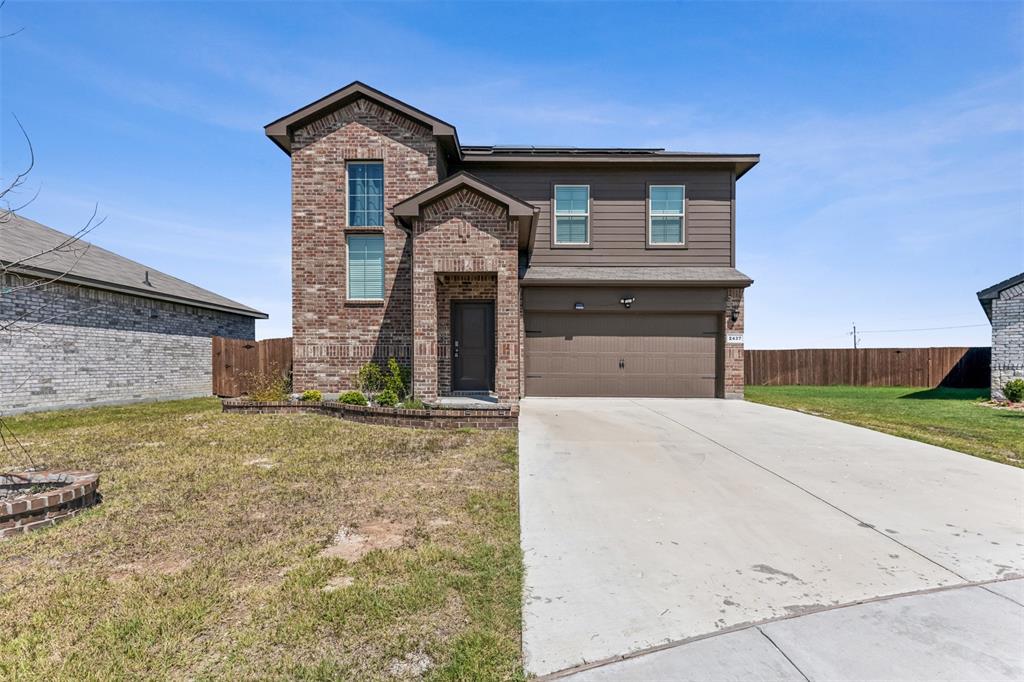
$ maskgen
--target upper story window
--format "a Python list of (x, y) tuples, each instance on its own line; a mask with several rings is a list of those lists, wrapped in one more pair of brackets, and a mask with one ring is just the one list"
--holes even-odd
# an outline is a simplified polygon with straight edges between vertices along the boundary
[(554, 214), (555, 226), (555, 244), (580, 244), (584, 245), (589, 243), (589, 227), (590, 209), (589, 186), (583, 185), (555, 185), (555, 209)]
[(347, 269), (348, 277), (347, 296), (348, 300), (378, 301), (384, 299), (384, 234), (350, 234), (347, 238)]
[(676, 186), (652, 185), (650, 189), (649, 204), (649, 234), (648, 238), (651, 245), (680, 245), (684, 243), (685, 207), (685, 187), (680, 185)]
[(349, 162), (348, 167), (348, 226), (353, 227), (373, 226), (380, 227), (384, 225), (383, 211), (384, 207), (384, 199), (383, 162)]

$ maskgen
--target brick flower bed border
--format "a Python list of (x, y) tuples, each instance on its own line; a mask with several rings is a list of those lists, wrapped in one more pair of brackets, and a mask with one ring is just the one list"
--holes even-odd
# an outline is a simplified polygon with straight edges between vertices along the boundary
[(222, 412), (260, 414), (312, 413), (326, 415), (357, 422), (400, 427), (453, 429), (462, 428), (493, 429), (516, 429), (518, 421), (518, 407), (501, 407), (493, 409), (436, 409), (424, 410), (352, 405), (331, 401), (317, 403), (289, 402), (258, 402), (235, 399), (222, 400)]
[(50, 526), (74, 515), (99, 501), (98, 486), (99, 474), (83, 471), (32, 471), (28, 472), (12, 472), (8, 475), (0, 476), (0, 486), (43, 484), (63, 484), (59, 487), (10, 501), (0, 501), (0, 539)]

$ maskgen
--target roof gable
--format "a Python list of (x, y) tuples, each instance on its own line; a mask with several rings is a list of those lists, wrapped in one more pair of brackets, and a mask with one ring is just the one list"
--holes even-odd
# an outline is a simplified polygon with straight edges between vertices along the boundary
[(1001, 293), (1007, 289), (1024, 284), (1024, 272), (1018, 274), (983, 290), (977, 293), (979, 301), (990, 322), (992, 318), (992, 301), (1000, 297)]
[(461, 154), (455, 127), (410, 105), (358, 81), (355, 81), (334, 92), (266, 125), (265, 134), (287, 153), (291, 154), (293, 132), (361, 98), (365, 98), (421, 124), (430, 130), (450, 155), (457, 157)]
[(468, 189), (506, 208), (510, 218), (519, 219), (519, 238), (520, 246), (525, 246), (530, 240), (535, 224), (535, 219), (538, 209), (532, 205), (464, 171), (461, 171), (395, 205), (392, 212), (395, 217), (408, 225), (411, 220), (419, 216), (424, 208), (460, 190)]

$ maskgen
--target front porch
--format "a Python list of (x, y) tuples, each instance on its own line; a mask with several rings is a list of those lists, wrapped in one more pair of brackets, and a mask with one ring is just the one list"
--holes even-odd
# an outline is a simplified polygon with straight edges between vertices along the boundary
[[(415, 396), (429, 404), (450, 403), (457, 397), (476, 398), (481, 408), (494, 402), (504, 407), (518, 404), (520, 393), (521, 310), (518, 276), (518, 252), (526, 226), (532, 222), (533, 208), (492, 189), (465, 174), (451, 179), (395, 207), (395, 212), (411, 229), (413, 237), (412, 260), (412, 307), (413, 329), (412, 385)], [(529, 214), (525, 226), (521, 216)]]

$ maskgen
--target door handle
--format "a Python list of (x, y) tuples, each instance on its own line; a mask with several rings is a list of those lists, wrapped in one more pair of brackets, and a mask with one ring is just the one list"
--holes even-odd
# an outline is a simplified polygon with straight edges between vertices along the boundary
[(459, 344), (458, 340), (454, 340), (454, 357), (457, 358), (459, 357)]
[(624, 369), (624, 359), (619, 359), (619, 367), (620, 369)]

